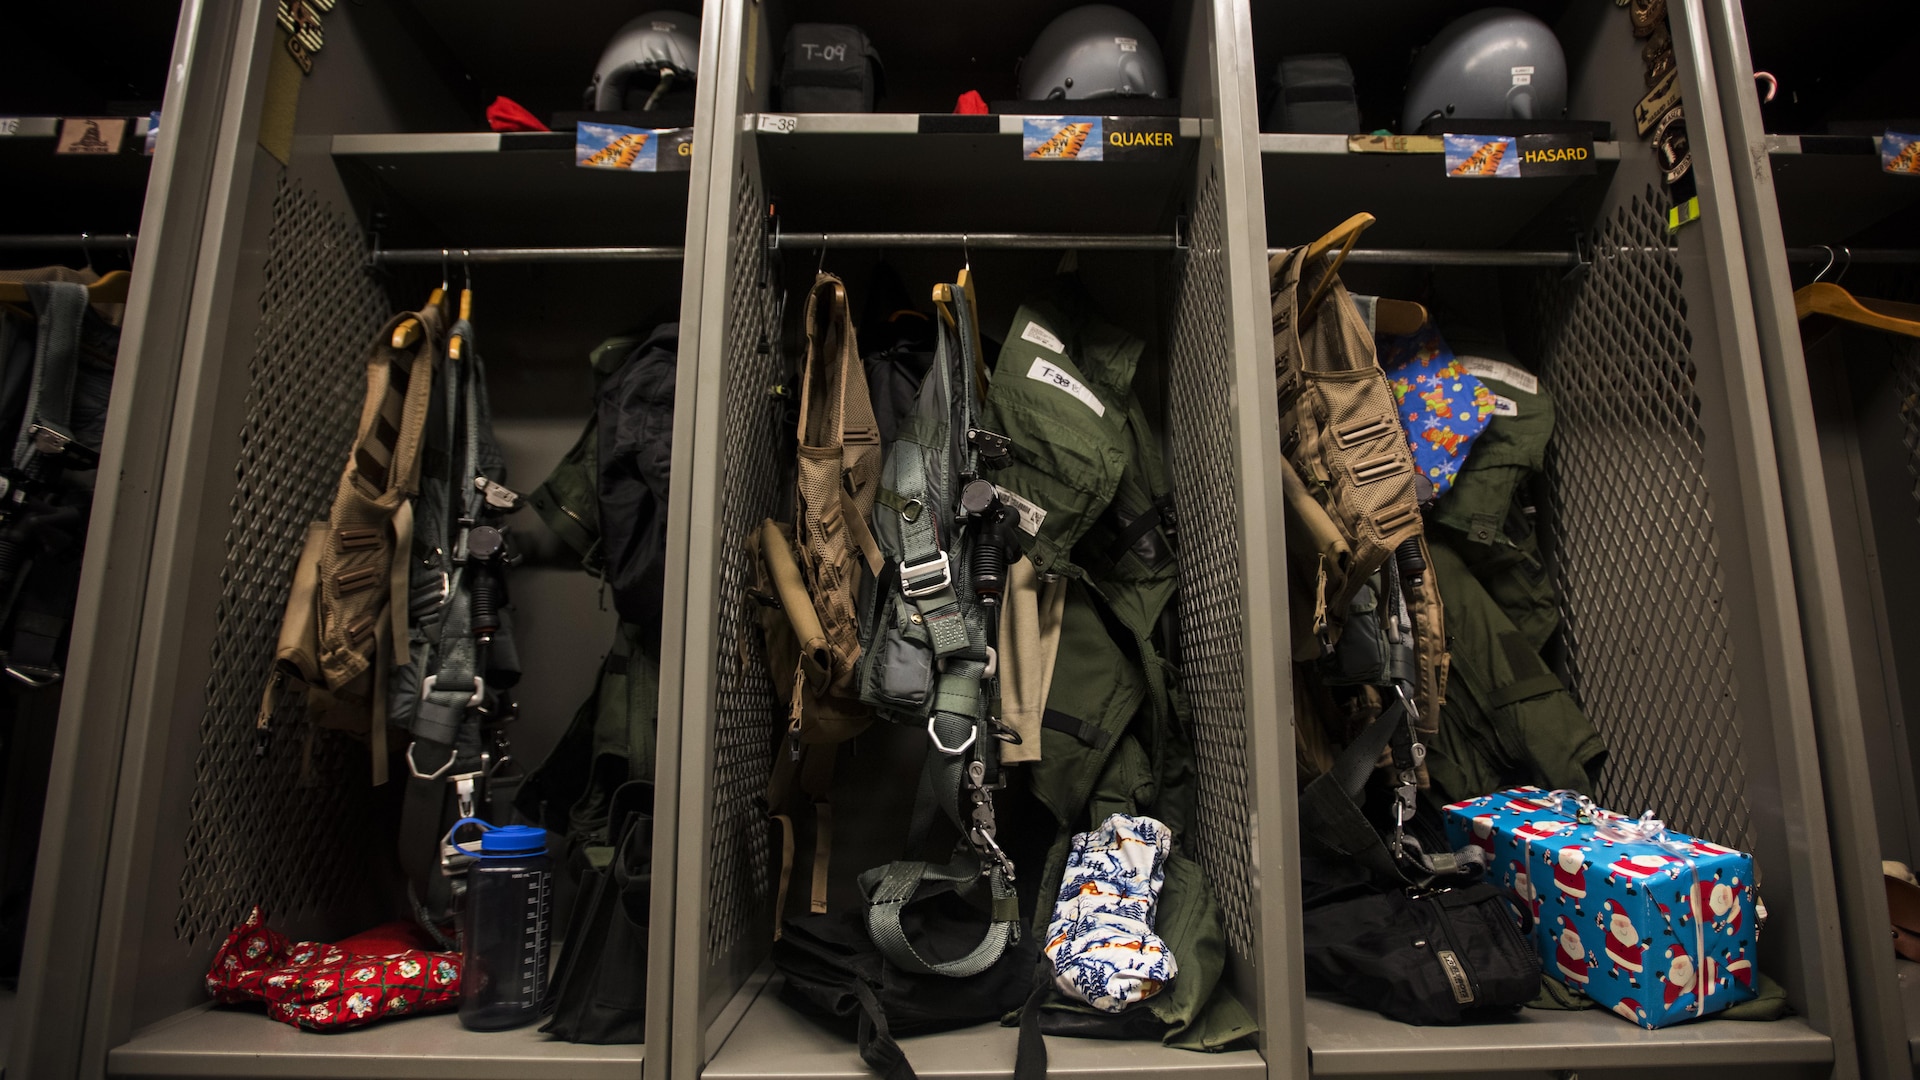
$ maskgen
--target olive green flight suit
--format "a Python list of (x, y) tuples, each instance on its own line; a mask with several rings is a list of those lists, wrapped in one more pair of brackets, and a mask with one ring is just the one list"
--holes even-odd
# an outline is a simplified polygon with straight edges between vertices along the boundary
[(1063, 874), (1071, 836), (1115, 813), (1152, 815), (1173, 829), (1177, 853), (1168, 861), (1154, 926), (1180, 965), (1177, 979), (1120, 1018), (1056, 1000), (1047, 1027), (1096, 1034), (1157, 1034), (1170, 1046), (1218, 1050), (1252, 1035), (1258, 1028), (1225, 983), (1226, 941), (1219, 905), (1200, 865), (1177, 851), (1193, 818), (1194, 764), (1176, 672), (1155, 647), (1156, 628), (1178, 587), (1172, 499), (1158, 434), (1131, 388), (1145, 343), (1094, 316), (1071, 282), (1050, 302), (1023, 306), (1007, 331), (988, 394), (986, 424), (1012, 440), (1012, 464), (991, 475), (1008, 502), (1023, 511), (1021, 540), (1039, 573), (1066, 576), (1070, 583), (1043, 726), (1040, 760), (1029, 765), (1033, 792), (1060, 823), (1041, 880), (1032, 931), (1044, 935)]
[(1521, 783), (1591, 792), (1595, 773), (1607, 754), (1604, 742), (1540, 655), (1559, 623), (1558, 599), (1542, 558), (1528, 503), (1528, 485), (1542, 467), (1554, 424), (1553, 399), (1502, 350), (1457, 348), (1457, 355), (1504, 403), (1475, 443), (1453, 486), (1430, 511), (1428, 535), (1431, 563), (1445, 606), (1452, 662), (1438, 734), (1426, 759), (1440, 802), (1475, 796)]

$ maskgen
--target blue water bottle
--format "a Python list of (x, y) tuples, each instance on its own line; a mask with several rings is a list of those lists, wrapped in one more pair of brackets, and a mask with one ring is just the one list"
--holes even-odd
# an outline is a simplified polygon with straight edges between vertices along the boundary
[(536, 1020), (548, 973), (549, 914), (552, 873), (545, 829), (522, 826), (495, 827), (471, 817), (455, 824), (454, 831), (470, 823), (485, 829), (477, 849), (461, 845), (477, 857), (468, 867), (463, 926), (463, 991), (459, 1014), (462, 1025), (473, 1030), (505, 1030)]

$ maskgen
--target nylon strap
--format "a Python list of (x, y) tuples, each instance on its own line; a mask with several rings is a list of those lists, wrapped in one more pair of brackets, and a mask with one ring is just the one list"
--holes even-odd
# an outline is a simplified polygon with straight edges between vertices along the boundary
[(1004, 872), (995, 866), (987, 875), (993, 903), (993, 918), (979, 944), (964, 957), (937, 963), (928, 961), (915, 951), (901, 924), (902, 911), (924, 881), (963, 885), (979, 880), (978, 863), (967, 857), (952, 864), (937, 867), (924, 862), (895, 862), (860, 875), (859, 884), (868, 901), (867, 926), (871, 940), (890, 961), (909, 972), (964, 978), (989, 970), (1016, 937), (1019, 919), (1017, 898)]
[(13, 454), (13, 465), (22, 472), (34, 468), (41, 456), (29, 431), (36, 424), (51, 424), (66, 434), (71, 432), (72, 399), (77, 374), (79, 345), (88, 304), (87, 286), (71, 282), (39, 282), (25, 286), (38, 314), (38, 337), (28, 398)]

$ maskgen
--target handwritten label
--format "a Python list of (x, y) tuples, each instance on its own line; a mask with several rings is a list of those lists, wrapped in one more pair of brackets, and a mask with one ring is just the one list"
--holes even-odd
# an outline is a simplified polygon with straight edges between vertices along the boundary
[(1073, 396), (1094, 411), (1096, 415), (1104, 417), (1105, 406), (1088, 388), (1066, 371), (1043, 359), (1035, 358), (1029, 371), (1028, 377), (1059, 389)]
[(1539, 393), (1539, 383), (1535, 375), (1516, 365), (1484, 357), (1456, 355), (1466, 371), (1479, 378), (1504, 383), (1530, 395)]
[(762, 133), (778, 134), (782, 135), (791, 134), (797, 129), (797, 118), (790, 115), (760, 114), (757, 121), (757, 130)]
[(20, 131), (20, 117), (0, 117), (0, 136), (14, 136)]
[(1492, 396), (1494, 407), (1494, 415), (1506, 417), (1519, 416), (1517, 402), (1509, 398), (1497, 394)]
[(1026, 326), (1021, 335), (1022, 339), (1041, 346), (1057, 353), (1064, 354), (1064, 343), (1044, 327), (1030, 321)]

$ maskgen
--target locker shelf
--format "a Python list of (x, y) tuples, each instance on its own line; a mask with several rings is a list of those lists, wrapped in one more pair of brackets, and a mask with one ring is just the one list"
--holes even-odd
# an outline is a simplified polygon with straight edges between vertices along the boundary
[(1880, 163), (1877, 138), (1864, 136), (1812, 136), (1768, 135), (1766, 141), (1773, 168), (1775, 187), (1785, 242), (1790, 246), (1841, 243), (1902, 211), (1920, 204), (1920, 180), (1883, 173)]
[[(1581, 195), (1603, 193), (1619, 163), (1622, 148), (1618, 142), (1595, 143), (1595, 175), (1491, 180), (1462, 180), (1445, 177), (1440, 155), (1357, 153), (1347, 150), (1347, 135), (1262, 134), (1260, 140), (1269, 244), (1288, 247), (1309, 241), (1358, 211), (1372, 212), (1378, 220), (1365, 237), (1369, 246), (1387, 248), (1495, 248), (1506, 246), (1530, 224), (1562, 203), (1584, 228), (1592, 209), (1576, 212)], [(1570, 242), (1572, 229), (1566, 229), (1541, 242)]]
[(1304, 1011), (1312, 1071), (1318, 1076), (1391, 1073), (1414, 1075), (1430, 1071), (1441, 1060), (1449, 1072), (1471, 1073), (1488, 1071), (1663, 1068), (1699, 1065), (1721, 1067), (1743, 1063), (1774, 1065), (1821, 1065), (1833, 1062), (1832, 1040), (1795, 1016), (1772, 1022), (1701, 1021), (1657, 1031), (1646, 1031), (1600, 1009), (1575, 1012), (1524, 1009), (1510, 1022), (1448, 1027), (1415, 1027), (1384, 1018), (1377, 1013), (1320, 997), (1308, 996)]
[[(1182, 190), (1203, 121), (1181, 118), (1174, 152), (1161, 159), (1141, 162), (1028, 162), (1021, 154), (1022, 116), (965, 116), (902, 114), (797, 114), (790, 134), (762, 130), (756, 140), (768, 192), (779, 204), (783, 227), (794, 230), (1032, 232), (1128, 233), (1168, 230), (1180, 208), (1175, 193)], [(741, 118), (746, 131), (761, 130), (762, 115), (749, 113)]]
[(643, 1046), (597, 1046), (560, 1042), (538, 1032), (536, 1025), (505, 1032), (474, 1032), (464, 1029), (452, 1013), (379, 1023), (368, 1028), (333, 1034), (309, 1033), (270, 1019), (258, 1010), (204, 1006), (192, 1008), (140, 1031), (109, 1054), (108, 1074), (121, 1077), (251, 1077), (271, 1075), (282, 1080), (328, 1080), (376, 1075), (411, 1080), (539, 1080), (550, 1077), (572, 1080), (629, 1080), (638, 1075), (645, 1051)]
[(572, 133), (457, 133), (334, 135), (330, 151), (344, 175), (362, 182), (356, 196), (366, 214), (385, 210), (391, 227), (383, 240), (390, 246), (434, 246), (679, 245), (684, 238), (689, 180), (688, 172), (641, 173), (582, 168), (575, 164)]
[[(872, 1070), (861, 1060), (849, 1036), (795, 1010), (779, 999), (779, 976), (766, 982), (703, 1071), (703, 1080), (871, 1080)], [(1047, 1043), (1050, 1076), (1159, 1077), (1172, 1072), (1215, 1080), (1265, 1080), (1266, 1064), (1258, 1052), (1250, 1050), (1211, 1054), (1165, 1048), (1153, 1043), (1049, 1037)], [(953, 1031), (899, 1040), (919, 1076), (951, 1078), (1011, 1076), (1018, 1029), (986, 1024)]]

